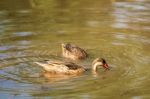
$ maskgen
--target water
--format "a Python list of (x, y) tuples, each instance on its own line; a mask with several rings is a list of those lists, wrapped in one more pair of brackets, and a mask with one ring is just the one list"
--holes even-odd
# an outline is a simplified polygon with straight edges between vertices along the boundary
[[(22, 0), (1, 0), (0, 5), (0, 99), (73, 99), (137, 99), (150, 99), (150, 71), (150, 52), (149, 54), (150, 46), (150, 33), (149, 35), (150, 27), (150, 4), (149, 0), (93, 0), (91, 1), (79, 0)], [(101, 69), (99, 71), (99, 76), (92, 75), (90, 71), (87, 72), (82, 75), (70, 77), (56, 77), (48, 78), (47, 76), (43, 76), (43, 70), (34, 64), (33, 62), (48, 59), (58, 59), (62, 60), (60, 46), (61, 42), (71, 42), (85, 49), (89, 53), (90, 57), (84, 61), (78, 62), (89, 69), (94, 58), (98, 57), (102, 57), (106, 59), (108, 63), (112, 68), (110, 71), (106, 72)]]

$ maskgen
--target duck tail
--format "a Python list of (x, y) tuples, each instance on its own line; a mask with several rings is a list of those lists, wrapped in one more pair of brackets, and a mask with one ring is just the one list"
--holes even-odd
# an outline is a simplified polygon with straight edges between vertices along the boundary
[(33, 62), (36, 64), (42, 67), (45, 67), (46, 64), (41, 62)]

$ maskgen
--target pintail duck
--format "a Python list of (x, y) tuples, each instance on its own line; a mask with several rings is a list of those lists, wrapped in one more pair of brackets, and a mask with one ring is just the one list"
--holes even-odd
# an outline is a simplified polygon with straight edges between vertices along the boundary
[[(44, 70), (50, 73), (55, 74), (63, 74), (67, 75), (80, 74), (84, 72), (85, 71), (87, 70), (82, 66), (76, 64), (72, 62), (55, 61), (46, 61), (44, 62), (34, 62), (37, 64), (42, 67), (43, 67)], [(94, 60), (92, 64), (92, 71), (95, 72), (97, 71), (97, 66), (103, 66), (107, 71), (109, 68), (106, 62), (103, 58), (98, 58)]]
[(77, 60), (84, 59), (89, 55), (85, 52), (86, 51), (81, 48), (77, 46), (73, 45), (69, 43), (63, 44), (65, 43), (60, 44), (62, 45), (62, 53), (63, 57), (69, 58), (73, 60)]

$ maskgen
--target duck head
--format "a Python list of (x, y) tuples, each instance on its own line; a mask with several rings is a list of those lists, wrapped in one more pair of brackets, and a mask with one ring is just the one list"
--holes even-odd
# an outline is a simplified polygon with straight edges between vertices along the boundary
[(97, 58), (93, 61), (92, 65), (92, 69), (95, 73), (97, 70), (97, 66), (102, 66), (105, 70), (109, 70), (109, 67), (105, 60), (106, 59), (101, 58)]
[(67, 49), (71, 48), (71, 44), (69, 43), (65, 43), (67, 44), (63, 43), (61, 44), (63, 49)]

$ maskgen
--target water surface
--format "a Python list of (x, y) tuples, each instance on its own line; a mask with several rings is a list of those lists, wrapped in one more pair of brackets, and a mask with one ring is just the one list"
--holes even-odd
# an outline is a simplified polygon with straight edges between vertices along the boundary
[[(0, 98), (5, 99), (78, 99), (142, 99), (150, 99), (150, 71), (149, 73), (150, 67), (150, 33), (149, 35), (150, 27), (150, 4), (149, 0), (94, 0), (90, 1), (86, 0), (20, 0), (1, 0), (0, 5)], [(64, 60), (61, 56), (61, 49), (60, 44), (63, 42), (71, 42), (83, 48), (88, 52), (90, 57), (87, 59), (78, 63), (83, 65), (89, 69), (94, 58), (99, 57), (105, 58), (112, 69), (106, 73), (103, 69), (99, 69), (99, 76), (92, 75), (90, 71), (87, 72), (82, 75), (70, 77), (58, 77), (48, 78), (42, 75), (43, 69), (37, 66), (33, 62), (48, 59), (55, 59)]]

